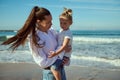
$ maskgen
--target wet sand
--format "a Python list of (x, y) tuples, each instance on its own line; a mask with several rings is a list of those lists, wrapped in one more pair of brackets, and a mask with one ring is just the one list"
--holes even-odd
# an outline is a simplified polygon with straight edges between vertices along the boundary
[[(37, 64), (31, 63), (0, 63), (0, 80), (42, 80), (42, 69), (40, 69), (40, 68)], [(95, 68), (91, 67), (87, 67), (73, 66), (68, 66), (70, 67), (65, 67), (66, 72), (67, 80), (120, 80), (120, 70), (108, 70)]]

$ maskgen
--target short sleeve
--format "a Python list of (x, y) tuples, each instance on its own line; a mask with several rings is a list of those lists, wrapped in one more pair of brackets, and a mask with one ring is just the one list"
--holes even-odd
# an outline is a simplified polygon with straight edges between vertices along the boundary
[(65, 35), (65, 39), (66, 38), (72, 39), (72, 32), (70, 31), (66, 31)]

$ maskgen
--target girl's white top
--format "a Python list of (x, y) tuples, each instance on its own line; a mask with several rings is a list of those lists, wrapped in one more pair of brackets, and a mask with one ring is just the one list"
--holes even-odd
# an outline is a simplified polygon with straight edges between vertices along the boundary
[[(66, 30), (60, 30), (60, 31), (58, 35), (58, 43), (59, 47), (56, 49), (59, 49), (62, 45), (65, 38), (70, 39), (69, 44), (68, 42), (68, 46), (71, 46), (72, 48), (72, 43), (73, 39), (72, 32), (71, 33), (70, 29)], [(69, 52), (65, 52), (67, 53), (64, 52), (63, 54), (63, 52), (59, 54), (61, 55), (62, 54), (62, 57), (64, 53), (64, 56), (69, 57), (70, 59), (72, 51), (72, 50)]]
[(43, 47), (41, 48), (37, 48), (39, 47), (34, 46), (31, 40), (32, 40), (32, 37), (30, 37), (30, 42), (29, 40), (30, 44), (30, 49), (32, 54), (35, 61), (41, 68), (45, 68), (53, 64), (56, 60), (57, 58), (58, 60), (58, 55), (54, 57), (50, 58), (48, 58), (49, 52), (51, 51), (55, 51), (55, 50), (57, 47), (57, 42), (56, 37), (57, 39), (57, 33), (52, 29), (48, 30), (48, 33), (47, 33), (37, 30), (37, 34), (39, 37), (38, 43), (41, 44), (43, 44)]

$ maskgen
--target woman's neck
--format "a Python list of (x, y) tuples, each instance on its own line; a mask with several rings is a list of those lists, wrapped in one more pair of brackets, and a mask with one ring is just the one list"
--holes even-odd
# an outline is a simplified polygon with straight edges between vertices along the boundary
[(38, 30), (42, 32), (48, 33), (49, 32), (44, 29), (37, 27)]

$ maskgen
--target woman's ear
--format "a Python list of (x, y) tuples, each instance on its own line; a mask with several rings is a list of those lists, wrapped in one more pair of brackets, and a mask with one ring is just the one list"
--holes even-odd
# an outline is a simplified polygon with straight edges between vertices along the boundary
[(37, 19), (36, 22), (39, 23), (41, 21)]

